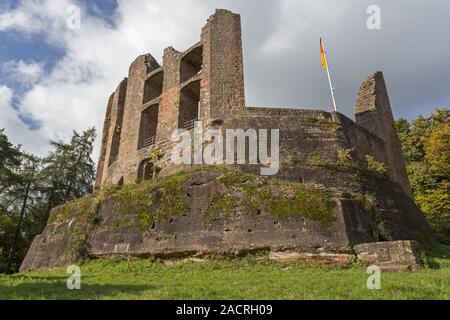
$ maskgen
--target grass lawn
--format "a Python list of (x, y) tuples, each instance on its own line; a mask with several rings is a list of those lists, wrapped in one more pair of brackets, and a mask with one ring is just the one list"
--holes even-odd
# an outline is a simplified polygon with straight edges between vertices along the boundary
[(440, 246), (430, 253), (426, 259), (426, 266), (421, 272), (382, 273), (382, 290), (367, 290), (366, 283), (368, 276), (364, 267), (356, 265), (351, 269), (294, 263), (281, 263), (253, 257), (230, 260), (213, 260), (201, 262), (187, 262), (171, 263), (151, 262), (147, 260), (126, 261), (112, 260), (101, 260), (91, 261), (81, 265), (82, 277), (82, 290), (68, 290), (66, 285), (67, 275), (63, 269), (5, 276), (0, 276), (0, 299), (161, 299), (319, 299), (450, 299), (450, 247)]

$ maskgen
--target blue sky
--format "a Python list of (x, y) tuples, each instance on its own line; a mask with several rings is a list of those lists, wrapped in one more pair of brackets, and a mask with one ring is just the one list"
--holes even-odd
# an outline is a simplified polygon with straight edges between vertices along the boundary
[[(434, 0), (432, 6), (424, 1), (399, 1), (377, 0), (381, 13), (382, 30), (368, 31), (366, 8), (373, 3), (368, 0), (347, 0), (343, 1), (323, 0), (234, 0), (93, 0), (2, 0), (0, 7), (0, 127), (5, 127), (13, 143), (23, 144), (27, 150), (45, 155), (49, 148), (48, 140), (68, 139), (74, 129), (80, 131), (95, 125), (100, 132), (108, 97), (127, 73), (129, 64), (139, 54), (150, 52), (160, 61), (165, 47), (170, 46), (182, 51), (199, 40), (201, 28), (215, 8), (226, 8), (241, 14), (242, 20), (247, 105), (252, 106), (273, 106), (332, 109), (326, 76), (321, 68), (318, 50), (318, 38), (321, 33), (325, 38), (340, 111), (349, 117), (353, 117), (353, 106), (360, 83), (368, 75), (378, 70), (384, 71), (395, 115), (410, 119), (421, 114), (427, 115), (437, 107), (450, 107), (450, 45), (449, 40), (450, 21), (447, 16), (450, 11), (450, 3), (445, 0)], [(81, 30), (67, 30), (67, 7), (74, 4), (82, 7)]]
[[(55, 45), (47, 42), (44, 35), (38, 34), (29, 35), (18, 32), (0, 32), (0, 65), (10, 60), (41, 61), (45, 62), (45, 71), (48, 72), (53, 69), (55, 63), (61, 59), (65, 53), (64, 48)], [(111, 24), (114, 24), (114, 14), (117, 7), (117, 0), (83, 0), (76, 2), (83, 4), (83, 14), (97, 17)], [(20, 0), (1, 0), (5, 2), (0, 3), (0, 9), (7, 10), (12, 10), (17, 8), (20, 3)], [(1, 83), (9, 85), (8, 78), (3, 78)]]

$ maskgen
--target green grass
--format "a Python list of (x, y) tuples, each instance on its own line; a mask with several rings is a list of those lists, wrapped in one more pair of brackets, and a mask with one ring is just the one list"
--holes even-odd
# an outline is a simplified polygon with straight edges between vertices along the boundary
[(365, 287), (368, 276), (363, 267), (356, 265), (350, 269), (293, 263), (280, 263), (254, 257), (238, 259), (219, 259), (200, 262), (180, 262), (172, 263), (152, 262), (148, 260), (125, 261), (115, 260), (99, 260), (87, 262), (81, 266), (82, 274), (82, 289), (71, 291), (66, 288), (67, 276), (64, 269), (6, 276), (0, 276), (0, 299), (158, 299), (323, 299), (450, 299), (450, 247), (441, 246), (430, 253), (426, 259), (426, 268), (418, 272), (382, 273), (382, 290), (369, 290)]

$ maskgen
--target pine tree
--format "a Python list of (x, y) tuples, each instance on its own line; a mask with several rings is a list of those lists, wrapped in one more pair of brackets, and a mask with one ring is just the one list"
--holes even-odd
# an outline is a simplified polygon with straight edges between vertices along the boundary
[(4, 133), (4, 128), (0, 132), (0, 196), (5, 192), (6, 192), (8, 188), (16, 183), (18, 178), (15, 173), (15, 169), (20, 165), (20, 160), (21, 154), (20, 147), (14, 147), (9, 141), (7, 137)]
[(35, 204), (36, 202), (36, 192), (39, 193), (38, 183), (37, 185), (38, 177), (38, 172), (40, 163), (40, 159), (28, 154), (23, 153), (20, 169), (17, 173), (20, 180), (17, 184), (13, 186), (7, 196), (13, 204), (11, 206), (13, 214), (16, 214), (17, 220), (13, 237), (9, 249), (6, 267), (6, 274), (18, 269), (18, 266), (12, 269), (13, 264), (16, 259), (17, 252), (20, 247), (20, 243), (24, 241), (23, 236), (22, 229), (26, 215)]
[(71, 142), (67, 144), (59, 142), (51, 142), (54, 150), (44, 161), (45, 168), (42, 173), (43, 177), (46, 182), (46, 194), (48, 195), (47, 204), (47, 210), (49, 213), (52, 208), (65, 202), (85, 196), (93, 191), (93, 182), (95, 178), (95, 165), (91, 158), (96, 134), (95, 128), (91, 128), (81, 134), (74, 132)]
[(0, 270), (8, 273), (17, 271), (34, 237), (42, 232), (47, 223), (48, 217), (52, 208), (68, 201), (82, 197), (92, 192), (95, 175), (95, 166), (91, 156), (96, 135), (96, 131), (92, 128), (80, 134), (75, 131), (70, 143), (56, 142), (50, 142), (54, 150), (46, 158), (42, 159), (23, 152), (9, 142), (7, 136), (0, 129)]

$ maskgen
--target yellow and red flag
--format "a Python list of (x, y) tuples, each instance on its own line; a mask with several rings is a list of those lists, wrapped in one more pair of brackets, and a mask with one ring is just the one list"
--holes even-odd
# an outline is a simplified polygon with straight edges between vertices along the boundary
[(321, 37), (320, 40), (320, 45), (321, 59), (323, 68), (326, 70), (328, 69), (327, 60), (325, 51), (324, 46), (322, 39)]
[(335, 92), (334, 88), (332, 84), (330, 72), (328, 65), (326, 53), (324, 43), (321, 37), (320, 39), (320, 43), (321, 59), (322, 65), (325, 70), (326, 70), (328, 77), (331, 93), (334, 106), (334, 109), (337, 113), (337, 106), (335, 96)]

